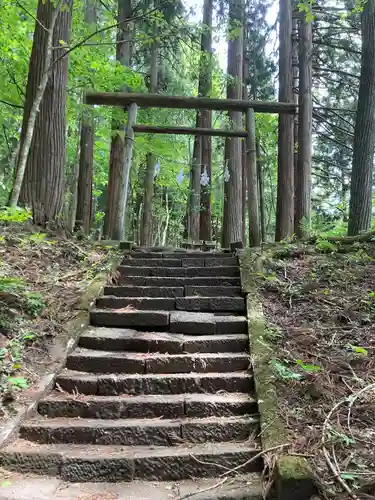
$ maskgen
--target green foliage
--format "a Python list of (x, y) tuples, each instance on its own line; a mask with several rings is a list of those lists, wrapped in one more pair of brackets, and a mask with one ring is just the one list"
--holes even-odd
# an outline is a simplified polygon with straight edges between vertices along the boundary
[(23, 223), (32, 221), (32, 215), (31, 211), (20, 208), (14, 208), (4, 207), (0, 209), (0, 224), (19, 223)]
[(306, 21), (310, 22), (314, 20), (313, 7), (317, 2), (317, 0), (305, 0), (297, 4), (298, 11), (305, 14)]
[(338, 247), (339, 246), (323, 238), (321, 238), (317, 240), (315, 247), (318, 252), (323, 253), (333, 253), (337, 251)]
[(38, 317), (46, 305), (41, 294), (36, 292), (25, 292), (25, 310), (27, 314), (33, 317)]
[(304, 377), (302, 375), (298, 373), (293, 371), (287, 366), (276, 359), (271, 359), (270, 363), (279, 377), (286, 380), (300, 380)]
[(8, 277), (0, 277), (0, 292), (5, 293), (13, 293), (22, 290), (24, 290), (26, 285), (25, 284), (24, 280), (20, 278)]
[(367, 357), (368, 355), (368, 350), (362, 347), (350, 344), (346, 344), (346, 348), (351, 350), (353, 352), (362, 356)]
[(307, 372), (314, 373), (321, 371), (321, 367), (317, 365), (307, 364), (305, 364), (302, 360), (298, 359), (297, 358), (296, 363), (301, 369), (302, 369)]

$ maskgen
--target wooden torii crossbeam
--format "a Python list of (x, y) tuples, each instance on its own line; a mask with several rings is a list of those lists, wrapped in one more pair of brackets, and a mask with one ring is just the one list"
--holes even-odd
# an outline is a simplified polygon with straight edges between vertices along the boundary
[[(246, 139), (248, 167), (248, 180), (247, 184), (248, 196), (249, 234), (251, 246), (259, 246), (261, 242), (259, 215), (258, 192), (257, 184), (251, 181), (257, 177), (256, 164), (255, 113), (294, 114), (297, 108), (294, 103), (286, 103), (266, 101), (255, 101), (228, 99), (218, 99), (199, 97), (173, 96), (143, 93), (123, 93), (119, 92), (111, 93), (90, 92), (86, 94), (85, 99), (86, 104), (93, 105), (103, 105), (127, 108), (128, 115), (125, 139), (125, 149), (123, 167), (119, 181), (120, 185), (118, 207), (120, 213), (119, 222), (115, 232), (122, 240), (124, 233), (125, 212), (132, 155), (134, 133), (173, 134), (206, 135), (228, 137), (241, 137)], [(210, 110), (240, 112), (246, 114), (246, 130), (202, 129), (204, 128), (136, 125), (137, 107), (184, 109), (206, 109)]]

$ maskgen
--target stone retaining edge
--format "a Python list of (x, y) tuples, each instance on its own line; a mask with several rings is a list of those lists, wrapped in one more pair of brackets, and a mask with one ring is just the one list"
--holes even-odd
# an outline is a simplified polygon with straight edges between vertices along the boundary
[(4, 426), (0, 428), (0, 449), (5, 446), (16, 437), (20, 426), (23, 421), (31, 417), (36, 411), (39, 403), (54, 386), (57, 377), (66, 364), (67, 358), (77, 345), (79, 337), (89, 325), (90, 321), (89, 311), (92, 304), (98, 295), (102, 292), (110, 274), (115, 271), (117, 267), (121, 262), (125, 252), (109, 260), (109, 273), (101, 272), (96, 276), (82, 295), (77, 304), (73, 309), (76, 313), (75, 317), (68, 321), (65, 327), (65, 333), (61, 334), (53, 349), (56, 354), (53, 357), (54, 368), (50, 373), (44, 376), (35, 384), (28, 389), (33, 392), (29, 400), (20, 408), (15, 416), (8, 421)]
[[(243, 290), (246, 294), (250, 353), (253, 370), (255, 389), (258, 401), (258, 408), (261, 424), (261, 438), (262, 448), (265, 450), (288, 442), (288, 434), (278, 409), (277, 398), (277, 390), (274, 382), (275, 376), (269, 364), (274, 347), (268, 344), (261, 298), (256, 286), (255, 275), (262, 271), (261, 259), (256, 254), (246, 250), (238, 254), (241, 270), (241, 283)], [(312, 471), (307, 458), (289, 455), (281, 450), (277, 454), (275, 484), (277, 500), (308, 500), (318, 492), (314, 480)]]

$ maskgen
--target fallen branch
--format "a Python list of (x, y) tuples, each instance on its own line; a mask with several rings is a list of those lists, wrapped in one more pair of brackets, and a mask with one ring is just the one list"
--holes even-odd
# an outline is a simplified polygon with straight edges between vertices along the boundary
[(322, 239), (329, 241), (327, 242), (335, 243), (350, 244), (358, 242), (365, 242), (369, 241), (375, 237), (375, 231), (367, 231), (369, 232), (364, 232), (358, 235), (352, 236), (326, 236), (328, 237), (322, 236), (315, 236), (308, 239), (308, 242), (315, 243), (317, 240)]
[(228, 470), (228, 472), (221, 474), (221, 476), (228, 475), (233, 472), (243, 468), (269, 452), (277, 450), (285, 447), (290, 446), (291, 443), (286, 443), (279, 445), (262, 450), (251, 458), (242, 464), (232, 469)]
[(372, 383), (361, 389), (356, 393), (351, 396), (350, 397), (349, 409), (348, 410), (347, 423), (348, 429), (352, 437), (354, 438), (351, 428), (350, 423), (351, 414), (352, 408), (356, 400), (365, 392), (369, 390), (375, 389), (375, 383)]
[(230, 474), (248, 465), (256, 460), (260, 457), (268, 453), (291, 445), (288, 443), (278, 445), (261, 451), (242, 464), (232, 469), (227, 469), (224, 465), (210, 462), (203, 462), (197, 459), (194, 455), (189, 455), (198, 462), (203, 464), (212, 465), (223, 468), (228, 470), (219, 476), (224, 478), (218, 483), (207, 488), (202, 489), (192, 493), (189, 493), (183, 496), (179, 496), (176, 500), (186, 500), (186, 499), (205, 492), (210, 491), (219, 487), (228, 481)]
[(328, 451), (326, 447), (325, 437), (328, 425), (331, 418), (335, 411), (342, 405), (348, 401), (347, 397), (335, 404), (328, 414), (323, 424), (321, 444), (322, 444), (322, 450), (328, 466), (334, 476), (334, 478), (349, 495), (352, 500), (360, 500), (354, 493), (347, 483), (341, 478), (340, 472), (333, 463), (331, 459)]
[(207, 492), (215, 489), (219, 487), (225, 483), (230, 478), (226, 477), (218, 483), (209, 487), (202, 489), (199, 490), (195, 492), (189, 493), (185, 495), (181, 496), (180, 496), (175, 500), (185, 500), (188, 498), (190, 498), (199, 494)]

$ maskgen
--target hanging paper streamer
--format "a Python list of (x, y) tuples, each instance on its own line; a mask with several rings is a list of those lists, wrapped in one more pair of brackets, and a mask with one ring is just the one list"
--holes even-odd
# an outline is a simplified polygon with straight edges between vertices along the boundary
[(206, 186), (209, 185), (210, 180), (208, 175), (207, 168), (205, 165), (203, 173), (201, 175), (200, 183), (202, 186)]
[(158, 175), (160, 171), (160, 163), (159, 161), (155, 164), (154, 169), (154, 177), (155, 179)]
[(184, 180), (184, 176), (183, 169), (181, 168), (177, 176), (176, 175), (176, 179), (178, 183), (178, 184), (182, 184), (183, 180)]
[(224, 171), (224, 182), (229, 182), (230, 176), (230, 174), (227, 163), (226, 163)]

